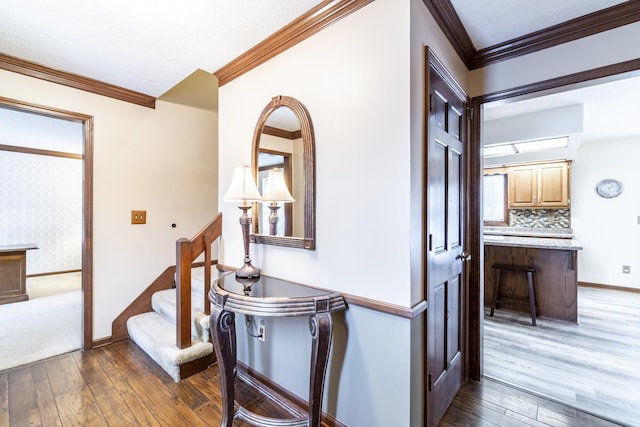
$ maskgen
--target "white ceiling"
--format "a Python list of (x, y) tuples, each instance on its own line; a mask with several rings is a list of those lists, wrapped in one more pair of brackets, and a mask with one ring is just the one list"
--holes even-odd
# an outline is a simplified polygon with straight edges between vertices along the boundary
[(627, 0), (481, 0), (450, 0), (474, 45), (478, 50), (536, 31), (603, 9), (625, 2)]
[(1, 0), (0, 5), (0, 52), (56, 69), (81, 75), (156, 97), (161, 95), (198, 69), (212, 73), (318, 4), (320, 0), (66, 0)]
[[(322, 1), (316, 0), (95, 0), (1, 0), (0, 5), (0, 52), (54, 68), (92, 78), (156, 97), (160, 96), (199, 68), (211, 74)], [(450, 0), (477, 49), (489, 46), (623, 2), (618, 0)], [(486, 118), (501, 117), (574, 103), (585, 103), (585, 138), (605, 138), (608, 131), (640, 134), (637, 128), (638, 107), (632, 102), (640, 93), (639, 82), (635, 80), (596, 89), (587, 89), (540, 99), (486, 109)]]
[[(158, 97), (198, 69), (214, 72), (322, 1), (318, 0), (115, 0), (1, 0), (0, 5), (0, 52), (60, 70), (85, 76), (149, 95)], [(623, 0), (451, 0), (476, 47), (481, 48), (616, 4)]]

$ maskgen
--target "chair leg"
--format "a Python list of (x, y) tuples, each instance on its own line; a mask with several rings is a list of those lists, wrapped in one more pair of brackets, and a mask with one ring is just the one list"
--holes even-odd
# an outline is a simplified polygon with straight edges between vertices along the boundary
[(497, 271), (497, 279), (494, 285), (493, 299), (490, 311), (490, 317), (494, 317), (494, 311), (496, 307), (498, 299), (500, 295), (500, 291), (502, 276), (502, 272), (499, 268)]
[(533, 282), (533, 272), (527, 271), (527, 276), (529, 295), (529, 303), (532, 322), (532, 326), (536, 326), (536, 322), (537, 310), (535, 298), (535, 292)]

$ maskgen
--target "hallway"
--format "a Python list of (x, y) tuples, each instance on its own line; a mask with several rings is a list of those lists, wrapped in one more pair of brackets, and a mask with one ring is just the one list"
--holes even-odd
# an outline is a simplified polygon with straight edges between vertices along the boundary
[(640, 425), (640, 334), (640, 293), (584, 287), (579, 287), (578, 292), (579, 325), (540, 318), (537, 327), (532, 327), (529, 316), (498, 310), (494, 318), (485, 317), (484, 328), (484, 375), (594, 414), (629, 425)]

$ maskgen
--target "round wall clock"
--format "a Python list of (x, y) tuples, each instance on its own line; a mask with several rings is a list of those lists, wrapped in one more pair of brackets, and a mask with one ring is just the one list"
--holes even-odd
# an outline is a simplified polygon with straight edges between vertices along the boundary
[(621, 182), (617, 180), (613, 179), (605, 179), (597, 183), (596, 187), (596, 191), (599, 196), (606, 198), (613, 198), (618, 196), (622, 191), (623, 187)]

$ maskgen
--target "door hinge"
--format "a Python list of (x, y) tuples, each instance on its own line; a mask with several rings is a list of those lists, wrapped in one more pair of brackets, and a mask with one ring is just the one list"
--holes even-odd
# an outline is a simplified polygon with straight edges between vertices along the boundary
[(433, 110), (433, 94), (429, 94), (429, 111), (432, 112)]
[(474, 120), (474, 109), (468, 107), (467, 109), (470, 119), (470, 120)]
[(428, 251), (432, 251), (433, 249), (433, 235), (431, 234), (429, 234), (428, 239)]
[(428, 391), (432, 391), (432, 376), (430, 372), (428, 375)]

